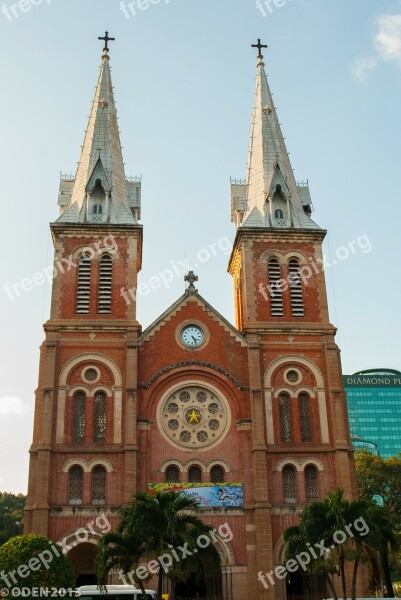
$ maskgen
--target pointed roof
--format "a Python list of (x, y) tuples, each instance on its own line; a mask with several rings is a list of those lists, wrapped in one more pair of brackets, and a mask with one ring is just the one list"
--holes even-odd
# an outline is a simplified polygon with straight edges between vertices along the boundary
[(96, 180), (100, 179), (105, 193), (110, 196), (109, 214), (107, 219), (108, 223), (131, 224), (137, 223), (130, 209), (117, 117), (110, 71), (108, 49), (105, 47), (91, 111), (70, 200), (69, 205), (57, 221), (62, 222), (84, 222), (86, 209), (87, 193), (93, 190)]
[(262, 55), (259, 50), (257, 66), (256, 86), (252, 119), (245, 193), (246, 206), (240, 227), (271, 227), (276, 225), (267, 214), (266, 200), (273, 198), (278, 186), (281, 191), (281, 196), (287, 205), (290, 213), (287, 217), (287, 223), (288, 227), (319, 229), (302, 207), (305, 203), (305, 191), (301, 192), (296, 182), (277, 114), (273, 101), (266, 74)]

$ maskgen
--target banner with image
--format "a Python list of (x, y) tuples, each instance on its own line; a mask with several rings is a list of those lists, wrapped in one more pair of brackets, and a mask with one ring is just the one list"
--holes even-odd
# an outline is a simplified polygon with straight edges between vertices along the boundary
[(157, 483), (148, 485), (149, 493), (167, 492), (172, 491), (179, 492), (183, 492), (195, 498), (201, 507), (209, 508), (210, 507), (223, 507), (227, 508), (234, 507), (243, 507), (243, 484), (239, 483), (224, 483), (220, 484), (202, 483)]

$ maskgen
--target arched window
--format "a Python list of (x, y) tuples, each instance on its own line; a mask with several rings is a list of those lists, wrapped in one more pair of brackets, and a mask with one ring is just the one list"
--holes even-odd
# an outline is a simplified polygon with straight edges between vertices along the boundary
[(178, 467), (174, 465), (170, 465), (166, 470), (165, 475), (165, 479), (167, 483), (178, 483), (179, 481), (179, 471)]
[(282, 219), (284, 218), (284, 214), (282, 210), (280, 209), (276, 209), (274, 213), (275, 218), (278, 219)]
[(77, 466), (73, 466), (69, 472), (69, 504), (74, 505), (78, 505), (82, 504), (83, 486), (83, 471), (81, 467)]
[(98, 309), (98, 314), (109, 314), (111, 311), (112, 283), (112, 258), (107, 254), (103, 254), (100, 260), (99, 275), (99, 286)]
[(104, 391), (100, 391), (96, 393), (94, 401), (94, 441), (100, 442), (105, 440), (106, 436), (106, 395)]
[(95, 204), (93, 207), (93, 214), (102, 214), (102, 206), (99, 204)]
[(283, 305), (282, 290), (279, 284), (281, 277), (281, 273), (280, 264), (277, 258), (271, 258), (268, 263), (268, 269), (269, 287), (271, 310), (271, 316), (275, 317), (279, 317), (283, 316)]
[(302, 442), (311, 442), (312, 440), (311, 418), (310, 411), (310, 398), (308, 393), (301, 392), (298, 397), (300, 418), (301, 436)]
[(214, 465), (211, 469), (210, 474), (211, 472), (211, 482), (216, 483), (224, 483), (225, 479), (225, 472), (222, 466), (218, 465)]
[(85, 436), (86, 414), (85, 416), (86, 402), (86, 397), (84, 392), (80, 391), (74, 394), (73, 401), (73, 441), (78, 443), (84, 441)]
[(291, 465), (286, 465), (283, 470), (283, 488), (284, 502), (289, 503), (296, 504), (296, 472), (295, 468)]
[(200, 483), (202, 480), (202, 472), (200, 467), (198, 466), (193, 466), (189, 469), (188, 474), (188, 481), (191, 483)]
[(104, 504), (106, 499), (106, 469), (102, 466), (96, 466), (92, 471), (92, 504)]
[(286, 393), (279, 393), (279, 408), (280, 420), (281, 442), (292, 442), (292, 435), (291, 412), (291, 403), (290, 396)]
[(309, 501), (316, 500), (318, 497), (318, 473), (317, 468), (313, 465), (308, 465), (305, 469), (305, 489), (306, 499)]
[(304, 308), (302, 287), (302, 283), (300, 275), (300, 263), (296, 258), (292, 258), (289, 262), (289, 274), (290, 292), (292, 312), (292, 317), (304, 317)]
[(89, 313), (90, 294), (91, 274), (91, 259), (88, 253), (84, 253), (80, 256), (78, 264), (77, 287), (76, 312), (79, 314), (85, 314)]

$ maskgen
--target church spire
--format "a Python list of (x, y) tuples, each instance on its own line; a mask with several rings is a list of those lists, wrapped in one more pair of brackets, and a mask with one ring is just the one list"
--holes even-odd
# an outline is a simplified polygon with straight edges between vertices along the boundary
[(76, 174), (69, 182), (65, 180), (61, 182), (60, 191), (63, 197), (60, 202), (62, 214), (57, 221), (61, 222), (98, 222), (128, 224), (135, 224), (139, 217), (140, 181), (126, 181), (115, 103), (110, 71), (108, 42), (114, 40), (107, 33), (98, 39), (105, 41), (98, 80)]
[(310, 218), (311, 210), (311, 202), (308, 185), (296, 183), (267, 78), (263, 61), (262, 48), (268, 48), (259, 41), (251, 47), (258, 48), (256, 86), (252, 118), (246, 181), (232, 181), (232, 220), (239, 227), (272, 227), (319, 228)]

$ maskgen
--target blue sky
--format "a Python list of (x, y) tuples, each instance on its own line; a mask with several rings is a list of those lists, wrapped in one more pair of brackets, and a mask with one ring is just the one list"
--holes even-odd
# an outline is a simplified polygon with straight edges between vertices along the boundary
[[(52, 263), (52, 244), (47, 223), (56, 219), (59, 172), (75, 172), (100, 62), (102, 44), (96, 40), (107, 28), (118, 40), (112, 44), (111, 61), (127, 175), (143, 174), (142, 215), (145, 236), (142, 281), (185, 259), (195, 263), (197, 252), (226, 237), (232, 240), (234, 231), (230, 221), (230, 176), (244, 178), (255, 76), (255, 51), (249, 47), (259, 36), (270, 45), (264, 60), (297, 180), (309, 180), (315, 210), (314, 219), (329, 232), (324, 251), (334, 260), (338, 249), (366, 236), (372, 250), (363, 252), (362, 244), (327, 272), (331, 319), (337, 327), (344, 373), (377, 366), (401, 368), (399, 300), (400, 192), (401, 3), (394, 0), (274, 0), (258, 9), (254, 0), (161, 0), (142, 9), (146, 0), (137, 0), (126, 16), (116, 0), (26, 0), (24, 4), (0, 3), (0, 47), (3, 60), (0, 129), (2, 267), (0, 271), (1, 328), (0, 413), (0, 490), (26, 491), (28, 450), (31, 440), (34, 390), (36, 386), (42, 325), (49, 315), (49, 285), (38, 285), (11, 300), (3, 285), (20, 282)], [(233, 321), (233, 298), (225, 251), (198, 266), (199, 292), (226, 317)], [(184, 282), (176, 276), (167, 289), (155, 291), (141, 300), (138, 315), (145, 328), (183, 292)]]

